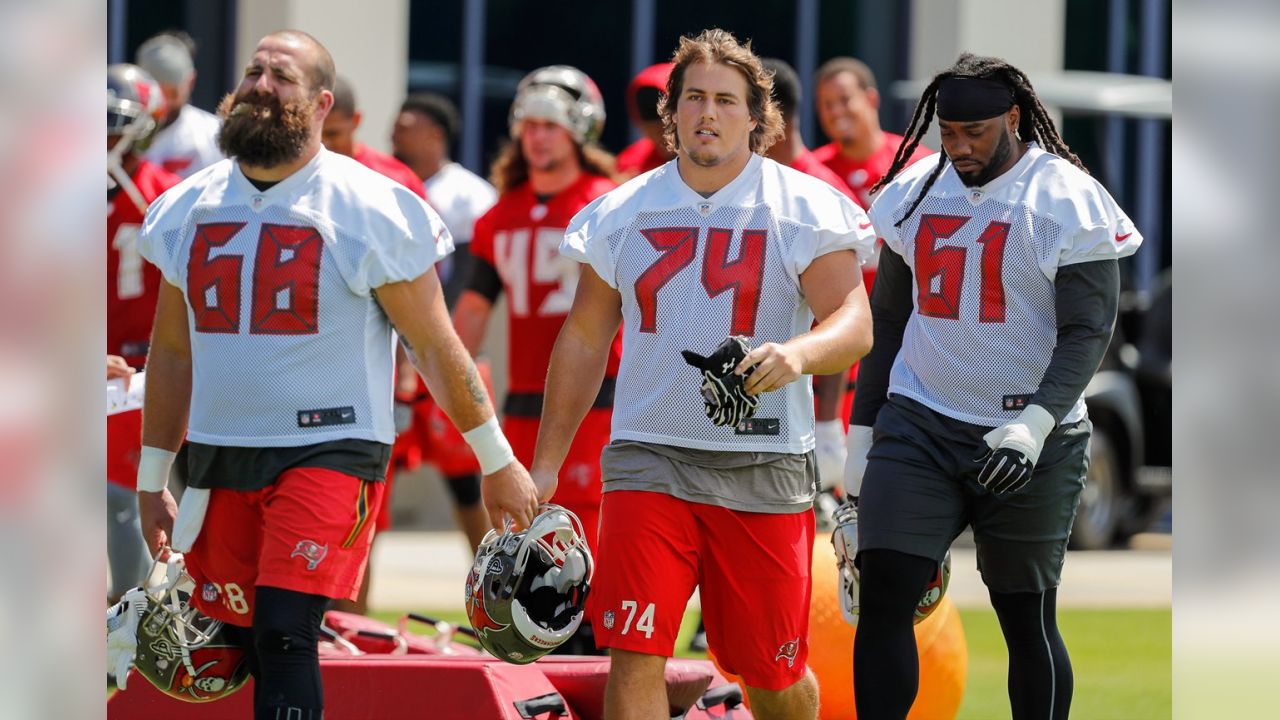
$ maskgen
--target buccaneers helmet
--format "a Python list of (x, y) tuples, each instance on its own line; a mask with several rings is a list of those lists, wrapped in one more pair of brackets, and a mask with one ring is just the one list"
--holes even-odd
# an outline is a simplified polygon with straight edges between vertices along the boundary
[(124, 135), (130, 149), (137, 151), (145, 150), (164, 116), (166, 105), (160, 86), (147, 72), (134, 64), (122, 63), (111, 65), (107, 69), (108, 83), (107, 117), (108, 135)]
[[(250, 677), (246, 651), (226, 638), (222, 623), (200, 613), (191, 601), (195, 582), (184, 568), (180, 554), (172, 553), (168, 562), (167, 581), (147, 589), (137, 588), (127, 593), (121, 603), (108, 612), (108, 651), (119, 650), (130, 638), (119, 636), (132, 630), (131, 665), (165, 695), (187, 702), (209, 702), (227, 697), (242, 687)], [(127, 668), (128, 664), (113, 663), (109, 661), (110, 668)], [(123, 690), (123, 672), (117, 669), (117, 678)]]
[(490, 531), (479, 546), (465, 586), (465, 600), (468, 618), (482, 647), (497, 658), (516, 664), (529, 664), (554, 649), (573, 636), (581, 623), (594, 565), (581, 522), (574, 513), (558, 505), (545, 505), (526, 531)]
[(520, 124), (525, 118), (537, 118), (551, 121), (568, 129), (578, 144), (583, 145), (597, 141), (602, 133), (605, 120), (605, 109), (602, 95), (594, 82), (580, 70), (567, 65), (555, 65), (541, 68), (529, 73), (520, 81), (510, 113), (509, 125), (512, 138), (519, 138)]
[[(846, 622), (853, 626), (857, 626), (860, 604), (860, 573), (856, 563), (858, 551), (857, 520), (857, 506), (851, 502), (847, 502), (838, 507), (833, 517), (837, 525), (832, 537), (837, 563), (839, 593), (842, 613)], [(951, 574), (951, 557), (949, 549), (934, 576), (928, 584), (914, 611), (914, 624), (920, 624), (936, 610), (947, 590)]]

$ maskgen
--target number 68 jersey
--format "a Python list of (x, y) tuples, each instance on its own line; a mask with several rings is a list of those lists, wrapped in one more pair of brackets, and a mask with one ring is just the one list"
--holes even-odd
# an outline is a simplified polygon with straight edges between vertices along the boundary
[(814, 317), (800, 286), (800, 277), (817, 256), (841, 250), (854, 250), (863, 262), (873, 253), (875, 236), (864, 212), (827, 183), (754, 154), (737, 178), (706, 199), (683, 183), (675, 160), (630, 181), (584, 208), (570, 223), (560, 254), (586, 264), (622, 296), (623, 348), (615, 398), (612, 438), (711, 450), (804, 453), (815, 447), (812, 389), (807, 377), (760, 396), (760, 405), (750, 423), (735, 427), (714, 426), (706, 417), (698, 388), (702, 375), (680, 357), (685, 348), (707, 356), (728, 335), (748, 336), (752, 346), (784, 342), (811, 329)]
[[(1077, 263), (1126, 257), (1136, 251), (1143, 237), (1101, 184), (1067, 161), (1032, 144), (1013, 168), (982, 187), (966, 187), (949, 164), (908, 219), (896, 228), (939, 159), (935, 156), (916, 162), (884, 188), (869, 212), (886, 245), (900, 255), (913, 272), (914, 306), (891, 374), (889, 392), (908, 396), (951, 418), (978, 425), (997, 427), (1016, 416), (1039, 387), (1057, 342), (1054, 281), (1059, 267)], [(1083, 399), (1078, 399), (1062, 422), (1076, 422), (1086, 415)]]
[(342, 439), (360, 439), (392, 444), (395, 435), (392, 414), (393, 330), (372, 291), (383, 284), (416, 279), (452, 249), (452, 240), (441, 219), (411, 191), (351, 159), (322, 149), (308, 164), (284, 180), (260, 192), (230, 159), (219, 162), (192, 176), (152, 203), (139, 242), (140, 250), (186, 298), (192, 351), (192, 397), (188, 437), (193, 441), (220, 446), (291, 447)]

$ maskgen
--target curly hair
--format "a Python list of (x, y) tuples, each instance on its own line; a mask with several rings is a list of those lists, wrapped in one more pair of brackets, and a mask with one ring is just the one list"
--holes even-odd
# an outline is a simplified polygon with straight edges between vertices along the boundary
[[(528, 164), (523, 154), (519, 141), (512, 140), (505, 143), (490, 167), (489, 180), (500, 194), (512, 190), (528, 180), (529, 174)], [(583, 172), (602, 176), (618, 182), (622, 182), (617, 172), (615, 156), (594, 143), (577, 147), (578, 160)]]
[(784, 135), (784, 121), (773, 95), (773, 77), (753, 52), (749, 41), (742, 45), (729, 31), (713, 28), (704, 31), (695, 37), (681, 37), (677, 48), (672, 57), (674, 67), (668, 80), (665, 96), (661, 99), (658, 108), (668, 149), (673, 153), (678, 153), (679, 145), (675, 122), (677, 104), (683, 91), (684, 77), (688, 67), (694, 63), (721, 64), (733, 67), (743, 74), (748, 84), (747, 108), (757, 127), (750, 132), (749, 145), (753, 153), (762, 154)]

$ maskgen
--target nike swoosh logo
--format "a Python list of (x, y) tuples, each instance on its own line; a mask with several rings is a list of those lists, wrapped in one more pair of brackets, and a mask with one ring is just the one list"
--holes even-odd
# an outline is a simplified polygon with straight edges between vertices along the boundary
[(1121, 243), (1133, 234), (1132, 232), (1121, 235), (1122, 234), (1115, 234), (1115, 240), (1117, 243)]
[(859, 230), (864, 230), (868, 229), (872, 227), (872, 222), (861, 223), (861, 221), (858, 225)]

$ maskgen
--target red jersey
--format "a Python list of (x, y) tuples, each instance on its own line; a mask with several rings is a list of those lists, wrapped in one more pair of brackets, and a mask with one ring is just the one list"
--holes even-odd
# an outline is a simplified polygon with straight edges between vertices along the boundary
[(821, 179), (834, 187), (849, 198), (856, 204), (865, 210), (866, 206), (846, 182), (818, 159), (813, 152), (806, 149), (790, 164), (792, 168)]
[[(527, 182), (503, 194), (492, 208), (477, 220), (470, 250), (476, 258), (491, 265), (502, 279), (508, 310), (508, 346), (514, 359), (509, 365), (509, 392), (541, 394), (544, 390), (551, 351), (573, 301), (580, 268), (579, 263), (560, 256), (558, 250), (569, 222), (574, 215), (593, 200), (616, 187), (614, 181), (584, 172), (577, 181), (544, 204), (539, 202)], [(606, 372), (607, 378), (616, 376), (620, 354), (619, 339), (612, 348)]]
[[(107, 214), (107, 354), (122, 355), (130, 365), (141, 368), (145, 362), (161, 280), (161, 273), (156, 267), (145, 261), (139, 252), (137, 242), (144, 216), (124, 189), (120, 189), (109, 199)], [(152, 202), (166, 190), (180, 182), (180, 178), (159, 166), (142, 160), (131, 178), (147, 203)]]
[(356, 161), (377, 172), (400, 183), (411, 190), (422, 199), (426, 200), (424, 183), (407, 165), (390, 155), (375, 150), (361, 143), (356, 143), (353, 156)]
[[(833, 142), (814, 150), (812, 155), (846, 182), (853, 191), (862, 207), (867, 208), (871, 207), (870, 189), (890, 168), (903, 137), (892, 133), (884, 132), (880, 146), (868, 157), (860, 161), (852, 160), (842, 155), (838, 144)], [(907, 166), (924, 157), (931, 155), (934, 151), (919, 145), (908, 162)]]
[(646, 137), (636, 141), (624, 149), (616, 158), (617, 169), (620, 174), (629, 177), (633, 177), (655, 169), (672, 158), (663, 152), (660, 148)]

